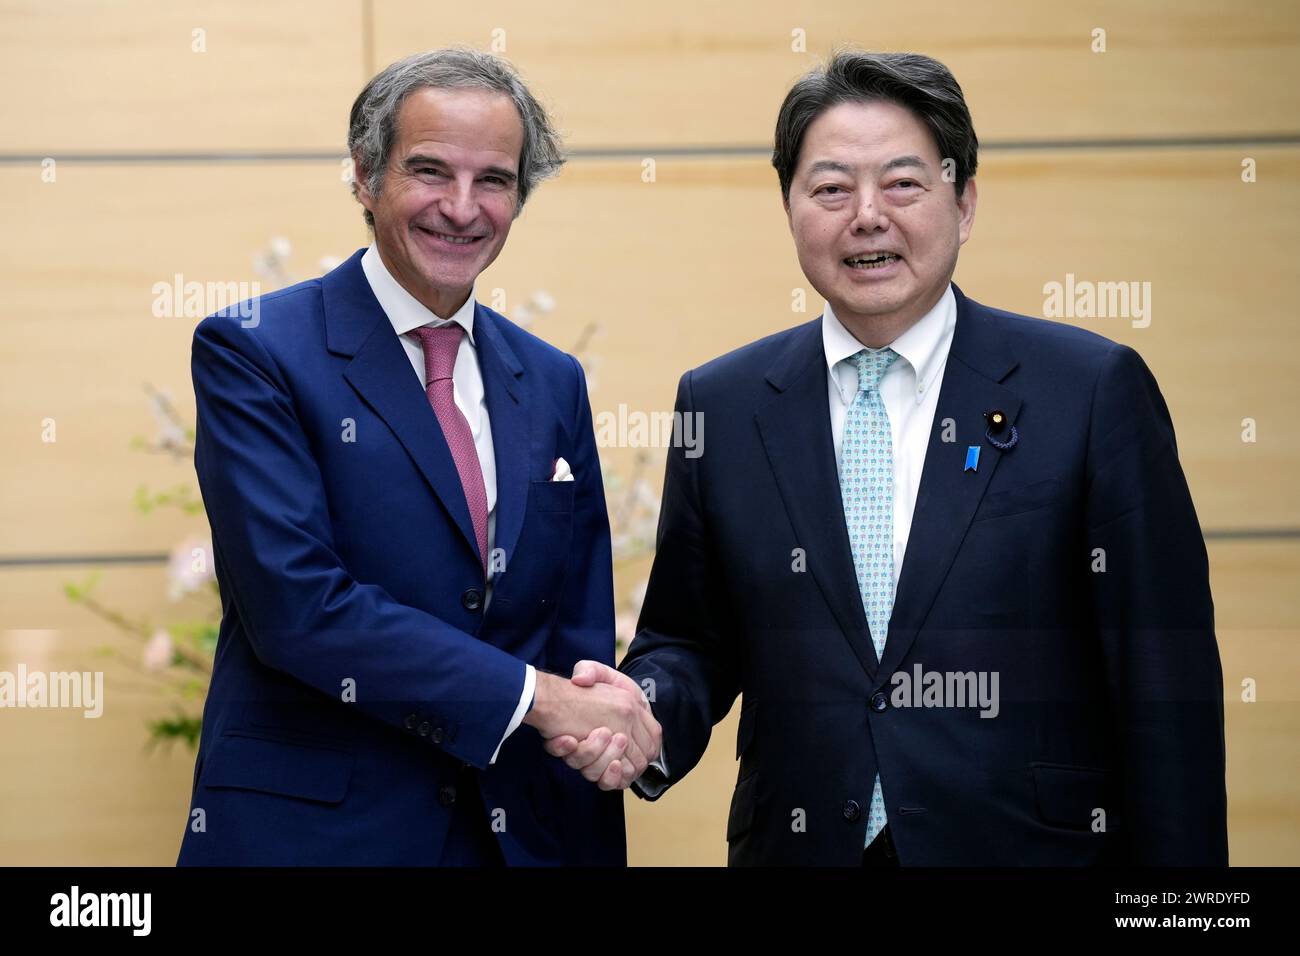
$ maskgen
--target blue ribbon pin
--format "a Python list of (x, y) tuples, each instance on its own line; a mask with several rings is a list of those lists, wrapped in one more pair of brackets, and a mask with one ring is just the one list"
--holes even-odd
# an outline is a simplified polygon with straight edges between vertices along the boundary
[(967, 454), (963, 471), (976, 471), (978, 464), (980, 450), (980, 446), (968, 446)]

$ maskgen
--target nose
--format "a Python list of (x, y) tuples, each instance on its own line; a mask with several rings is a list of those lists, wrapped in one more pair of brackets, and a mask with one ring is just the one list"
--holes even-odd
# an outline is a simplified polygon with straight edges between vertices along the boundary
[(478, 217), (479, 211), (478, 204), (473, 192), (472, 184), (460, 180), (446, 188), (439, 198), (438, 207), (440, 214), (455, 228), (460, 229), (467, 228)]
[(882, 231), (889, 227), (890, 222), (881, 204), (879, 192), (873, 187), (869, 187), (860, 190), (858, 203), (852, 231), (859, 233)]

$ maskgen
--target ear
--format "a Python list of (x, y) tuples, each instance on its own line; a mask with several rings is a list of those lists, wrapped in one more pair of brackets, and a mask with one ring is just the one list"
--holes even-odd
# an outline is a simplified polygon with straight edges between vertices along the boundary
[(977, 201), (977, 188), (976, 181), (974, 177), (967, 180), (961, 198), (957, 201), (960, 212), (959, 231), (959, 242), (963, 244), (969, 239), (972, 229), (975, 216)]
[(371, 193), (368, 185), (369, 177), (367, 172), (361, 165), (356, 154), (353, 154), (353, 188), (354, 194), (360, 203), (373, 214), (374, 210), (374, 198)]

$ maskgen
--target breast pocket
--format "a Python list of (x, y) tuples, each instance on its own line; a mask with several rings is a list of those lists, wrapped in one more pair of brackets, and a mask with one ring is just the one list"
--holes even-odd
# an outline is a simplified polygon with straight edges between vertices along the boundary
[(530, 498), (530, 510), (542, 513), (567, 512), (572, 513), (574, 505), (576, 481), (533, 481), (531, 485)]
[(1053, 477), (1043, 480), (1001, 491), (990, 493), (985, 496), (973, 519), (977, 521), (1026, 513), (1050, 506), (1059, 499), (1061, 492), (1061, 483), (1058, 478)]

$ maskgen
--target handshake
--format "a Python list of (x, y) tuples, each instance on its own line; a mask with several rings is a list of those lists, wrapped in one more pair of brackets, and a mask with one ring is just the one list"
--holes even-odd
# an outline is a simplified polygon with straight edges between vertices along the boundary
[(586, 660), (576, 663), (571, 680), (537, 670), (534, 705), (523, 720), (545, 737), (547, 753), (560, 758), (603, 790), (627, 789), (659, 755), (662, 732), (641, 689), (629, 676), (595, 661)]

